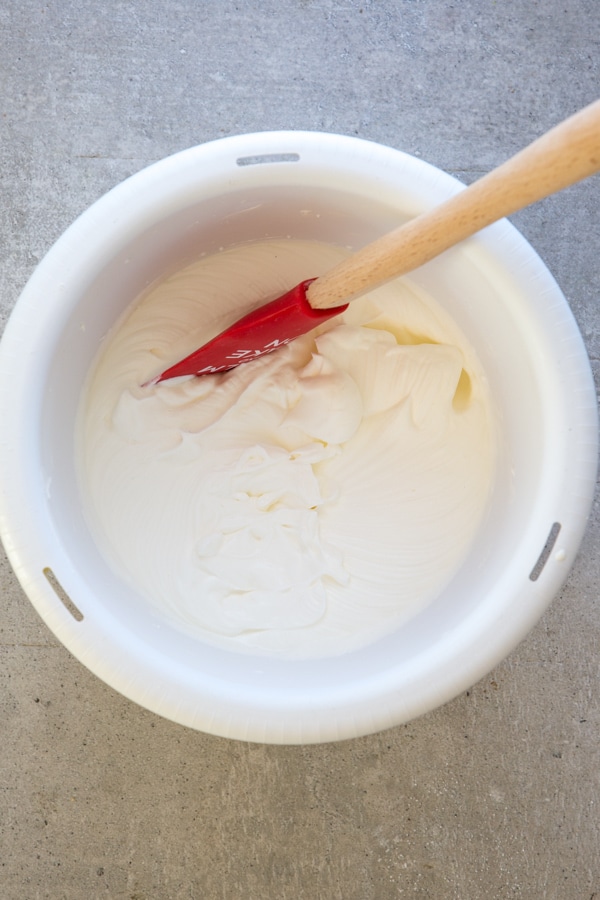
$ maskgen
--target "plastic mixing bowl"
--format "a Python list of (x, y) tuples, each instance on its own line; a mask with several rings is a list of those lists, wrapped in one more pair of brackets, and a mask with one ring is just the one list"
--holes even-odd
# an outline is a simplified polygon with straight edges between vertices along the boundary
[(74, 452), (74, 427), (82, 386), (104, 336), (130, 303), (153, 281), (200, 256), (244, 241), (287, 236), (357, 247), (462, 189), (458, 181), (431, 166), (395, 150), (353, 138), (316, 133), (276, 132), (227, 138), (182, 152), (147, 168), (103, 196), (67, 230), (36, 269), (16, 305), (0, 346), (0, 530), (8, 555), (26, 594), (54, 634), (85, 666), (117, 690), (148, 709), (192, 728), (238, 739), (283, 743), (307, 743), (352, 737), (396, 725), (431, 710), (468, 688), (506, 656), (534, 625), (564, 581), (578, 550), (593, 496), (597, 459), (596, 399), (587, 356), (572, 314), (558, 286), (533, 250), (507, 221), (501, 221), (410, 276), (446, 307), (476, 349), (488, 377), (498, 420), (498, 466), (487, 513), (465, 563), (436, 600), (396, 632), (358, 651), (332, 658), (287, 661), (230, 652), (206, 645), (167, 620), (109, 568), (88, 531), (78, 488)]

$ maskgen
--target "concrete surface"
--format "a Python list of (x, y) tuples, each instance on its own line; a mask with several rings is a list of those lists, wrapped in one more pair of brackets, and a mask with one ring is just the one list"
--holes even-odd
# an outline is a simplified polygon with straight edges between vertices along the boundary
[[(4, 900), (97, 900), (197, 900), (201, 898), (375, 900), (410, 898), (600, 900), (600, 706), (598, 692), (600, 632), (600, 516), (597, 502), (581, 554), (564, 590), (529, 638), (490, 675), (452, 703), (406, 726), (357, 740), (306, 748), (241, 744), (195, 733), (158, 718), (118, 696), (75, 662), (36, 617), (3, 556), (0, 560), (0, 897)], [(34, 266), (71, 220), (109, 187), (148, 163), (190, 145), (227, 134), (284, 127), (329, 130), (369, 138), (414, 153), (469, 181), (599, 94), (600, 4), (597, 0), (193, 0), (4, 0), (0, 11), (0, 313), (4, 321)], [(600, 373), (600, 185), (598, 177), (513, 218), (550, 267), (571, 302), (599, 377)]]

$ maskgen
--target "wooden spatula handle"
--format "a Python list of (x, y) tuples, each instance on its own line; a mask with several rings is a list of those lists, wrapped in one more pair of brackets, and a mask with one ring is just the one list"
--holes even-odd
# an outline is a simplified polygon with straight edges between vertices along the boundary
[(600, 99), (552, 129), (513, 157), (436, 208), (419, 216), (363, 248), (316, 280), (307, 290), (307, 299), (314, 309), (327, 309), (352, 299), (395, 277), (413, 270), (490, 224), (583, 179), (600, 170)]

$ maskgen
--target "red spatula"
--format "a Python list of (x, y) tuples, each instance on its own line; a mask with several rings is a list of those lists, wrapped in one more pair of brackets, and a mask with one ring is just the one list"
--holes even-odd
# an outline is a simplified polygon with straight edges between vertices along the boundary
[(343, 312), (351, 300), (395, 277), (411, 271), (490, 224), (583, 179), (600, 170), (600, 99), (557, 126), (500, 166), (436, 208), (419, 216), (363, 248), (319, 278), (303, 282), (281, 297), (258, 308), (232, 325), (205, 345), (165, 371), (149, 383), (154, 384), (177, 376), (206, 374), (225, 371), (270, 352), (311, 330), (324, 321)]

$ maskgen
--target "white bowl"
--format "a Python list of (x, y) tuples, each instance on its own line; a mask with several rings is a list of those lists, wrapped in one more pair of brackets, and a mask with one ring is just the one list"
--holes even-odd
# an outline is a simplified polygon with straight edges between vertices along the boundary
[[(507, 655), (534, 625), (564, 581), (580, 544), (593, 496), (597, 459), (596, 399), (587, 356), (572, 314), (559, 288), (537, 255), (509, 223), (503, 220), (410, 276), (446, 307), (473, 344), (486, 371), (499, 418), (499, 463), (490, 507), (466, 562), (442, 594), (408, 624), (369, 647), (338, 657), (291, 662), (230, 652), (206, 645), (162, 620), (146, 601), (114, 574), (96, 548), (86, 525), (78, 491), (74, 460), (74, 423), (82, 386), (101, 340), (125, 308), (151, 281), (200, 255), (247, 240), (289, 236), (357, 247), (462, 189), (459, 182), (427, 164), (395, 150), (352, 138), (318, 133), (276, 132), (227, 138), (179, 153), (140, 172), (101, 198), (68, 229), (37, 268), (16, 305), (0, 346), (0, 416), (4, 438), (0, 447), (0, 535), (26, 594), (54, 634), (84, 665), (117, 690), (148, 709), (187, 726), (231, 738), (278, 743), (307, 743), (347, 738), (394, 726), (431, 710), (468, 688)], [(300, 214), (307, 208), (320, 212), (320, 218)]]

